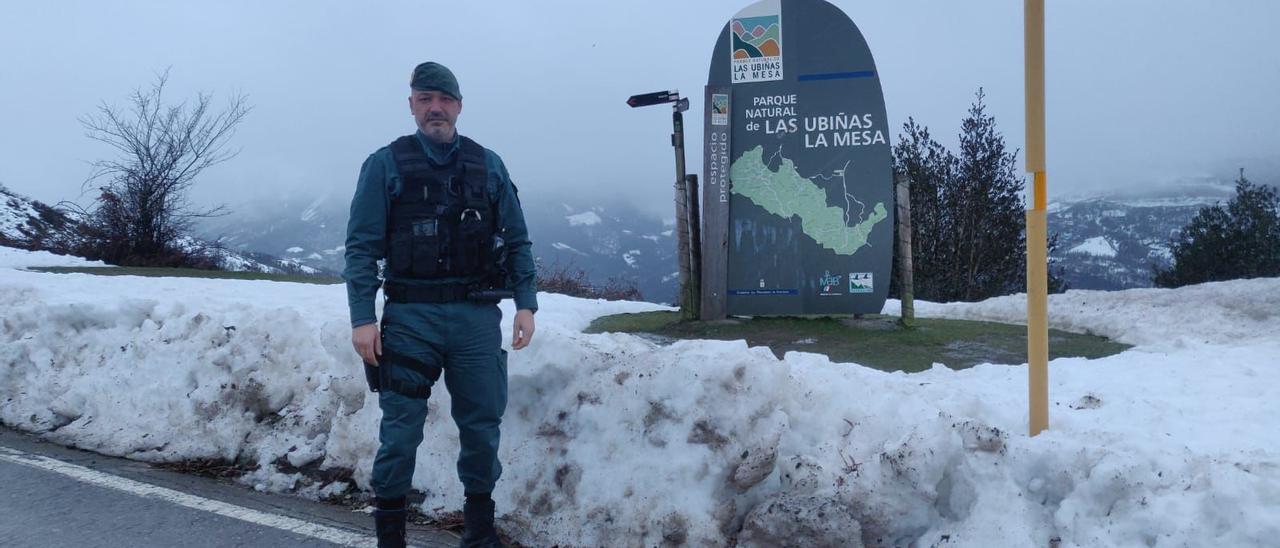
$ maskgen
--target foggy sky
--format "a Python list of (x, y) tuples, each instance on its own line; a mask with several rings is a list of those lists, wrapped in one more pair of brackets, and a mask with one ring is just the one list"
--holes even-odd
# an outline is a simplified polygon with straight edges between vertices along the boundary
[[(361, 163), (370, 152), (414, 128), (406, 103), (408, 73), (417, 62), (434, 59), (454, 69), (465, 97), (458, 129), (502, 155), (523, 195), (542, 193), (627, 199), (657, 213), (669, 210), (673, 172), (670, 108), (629, 109), (623, 100), (635, 93), (677, 88), (693, 102), (686, 126), (690, 172), (701, 171), (701, 99), (713, 46), (724, 22), (749, 1), (563, 1), (456, 2), (5, 2), (0, 9), (0, 184), (48, 203), (78, 198), (91, 161), (111, 153), (86, 137), (77, 119), (91, 113), (101, 101), (122, 105), (133, 88), (150, 84), (157, 72), (172, 66), (168, 97), (177, 101), (203, 89), (221, 99), (234, 92), (246, 93), (254, 108), (233, 139), (240, 156), (207, 172), (197, 183), (196, 200), (233, 203), (291, 194), (349, 199)], [(1049, 0), (1046, 15), (1048, 173), (1051, 197), (1154, 184), (1192, 175), (1232, 176), (1236, 166), (1275, 165), (1280, 148), (1280, 47), (1270, 35), (1280, 18), (1280, 3), (1268, 0), (1194, 1)], [(1022, 1), (874, 1), (835, 1), (860, 27), (877, 61), (893, 137), (910, 115), (950, 147), (977, 87), (985, 88), (989, 109), (1011, 148), (1023, 148)]]

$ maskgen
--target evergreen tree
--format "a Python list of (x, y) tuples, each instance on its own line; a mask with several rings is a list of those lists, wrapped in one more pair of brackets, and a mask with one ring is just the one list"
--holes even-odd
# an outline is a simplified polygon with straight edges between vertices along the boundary
[[(992, 116), (985, 113), (984, 94), (980, 88), (962, 125), (959, 156), (955, 155), (930, 137), (928, 129), (909, 118), (893, 150), (895, 171), (908, 175), (910, 183), (914, 296), (933, 301), (971, 301), (1023, 291), (1025, 287), (1025, 218), (1022, 194), (1024, 186), (1017, 162), (1017, 152), (1008, 150)], [(1065, 291), (1060, 269), (1050, 269), (1050, 291)], [(1056, 235), (1048, 243), (1051, 249), (1058, 247)]]
[(1236, 195), (1224, 206), (1220, 204), (1205, 207), (1169, 242), (1173, 263), (1168, 269), (1155, 268), (1155, 284), (1159, 287), (1176, 287), (1199, 283), (1244, 278), (1280, 276), (1280, 195), (1274, 186), (1253, 184), (1242, 174), (1236, 182)]
[(957, 183), (948, 194), (944, 206), (956, 216), (955, 236), (952, 240), (956, 263), (960, 271), (954, 279), (953, 294), (958, 300), (971, 301), (1015, 292), (1025, 287), (1025, 208), (1022, 197), (1024, 186), (1017, 164), (1017, 152), (1006, 149), (1003, 137), (996, 128), (994, 118), (985, 113), (984, 94), (980, 88), (966, 118), (962, 123)]
[[(905, 173), (910, 181), (909, 196), (911, 205), (913, 276), (914, 294), (921, 299), (936, 300), (942, 294), (951, 261), (946, 252), (948, 225), (951, 219), (941, 205), (945, 190), (953, 184), (957, 161), (950, 151), (930, 137), (928, 128), (918, 124), (910, 117), (894, 149), (895, 173)], [(892, 284), (895, 296), (898, 277), (895, 273)], [(895, 222), (895, 246), (898, 241)], [(893, 267), (897, 271), (896, 259)]]

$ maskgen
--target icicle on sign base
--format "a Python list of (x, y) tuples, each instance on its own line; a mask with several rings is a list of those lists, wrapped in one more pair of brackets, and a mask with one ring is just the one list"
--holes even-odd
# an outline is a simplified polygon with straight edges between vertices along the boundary
[(853, 22), (838, 8), (822, 0), (765, 0), (746, 7), (728, 21), (714, 49), (706, 92), (704, 160), (704, 306), (723, 298), (728, 315), (880, 313), (888, 291), (892, 257), (893, 199), (889, 130), (880, 83), (869, 48)]

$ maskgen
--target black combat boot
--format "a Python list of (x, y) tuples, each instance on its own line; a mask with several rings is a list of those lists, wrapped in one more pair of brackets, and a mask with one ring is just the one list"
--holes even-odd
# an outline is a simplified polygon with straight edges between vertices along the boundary
[(495, 505), (489, 493), (482, 494), (467, 494), (464, 506), (464, 532), (461, 539), (460, 548), (506, 548), (499, 538), (494, 526), (494, 519)]
[(406, 548), (406, 522), (407, 512), (405, 496), (393, 499), (377, 498), (374, 514), (378, 548)]

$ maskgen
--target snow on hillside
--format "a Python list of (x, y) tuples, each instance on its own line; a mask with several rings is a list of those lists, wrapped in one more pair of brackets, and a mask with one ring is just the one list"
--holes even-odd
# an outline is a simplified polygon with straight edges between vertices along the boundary
[(595, 211), (588, 211), (581, 213), (566, 216), (565, 218), (569, 221), (570, 226), (588, 226), (597, 225), (603, 221)]
[(1189, 197), (1164, 197), (1140, 199), (1133, 199), (1120, 201), (1119, 203), (1126, 206), (1134, 208), (1178, 208), (1193, 207), (1197, 208), (1222, 204), (1228, 201), (1229, 197), (1203, 197), (1191, 196)]
[(304, 222), (309, 221), (317, 217), (321, 208), (328, 199), (327, 195), (322, 194), (313, 200), (300, 215), (299, 220)]
[(567, 251), (581, 255), (585, 255), (586, 254), (562, 242), (556, 242), (552, 244), (553, 248), (558, 250)]
[[(229, 271), (269, 273), (298, 273), (308, 275), (317, 275), (321, 273), (319, 270), (306, 265), (295, 259), (281, 259), (263, 256), (261, 261), (242, 253), (225, 250), (214, 250), (218, 263), (220, 269)], [(267, 264), (264, 260), (272, 264)]]
[(8, 194), (7, 189), (0, 187), (0, 197), (5, 199), (4, 203), (0, 205), (0, 235), (16, 240), (21, 235), (20, 228), (27, 224), (30, 219), (39, 217), (39, 213), (31, 202), (15, 195)]
[(0, 183), (0, 246), (18, 247), (24, 249), (66, 251), (74, 246), (74, 221), (61, 211), (11, 191)]
[[(1122, 354), (1097, 360), (1059, 359), (1050, 363), (1051, 430), (1033, 439), (1026, 436), (1026, 369), (1015, 365), (986, 364), (958, 372), (938, 367), (919, 374), (887, 373), (794, 351), (782, 359), (738, 341), (687, 341), (665, 346), (632, 335), (580, 333), (598, 315), (663, 308), (643, 303), (593, 301), (543, 294), (533, 346), (510, 355), (510, 398), (503, 431), (504, 476), (496, 491), (501, 526), (525, 544), (541, 546), (731, 546), (832, 545), (999, 546), (1113, 546), (1268, 546), (1280, 535), (1280, 409), (1273, 400), (1280, 381), (1280, 278), (1209, 284), (1175, 290), (1071, 291), (1050, 300), (1053, 326), (1108, 335), (1138, 346)], [(0, 267), (0, 421), (59, 442), (151, 462), (201, 458), (248, 459), (262, 466), (243, 480), (267, 489), (318, 495), (341, 491), (346, 483), (320, 484), (273, 463), (354, 469), (354, 483), (367, 490), (380, 414), (352, 350), (343, 287), (254, 281), (52, 275)], [(449, 394), (434, 393), (414, 480), (427, 512), (457, 510), (463, 501), (455, 470), (457, 433), (448, 414)], [(1020, 321), (1024, 303), (1015, 295), (974, 304), (916, 304), (921, 315)], [(503, 304), (505, 340), (509, 340), (511, 306)]]
[(1086, 240), (1082, 243), (1068, 250), (1068, 253), (1080, 253), (1103, 257), (1115, 257), (1117, 252), (1115, 248), (1105, 237), (1097, 236)]
[(622, 257), (628, 266), (632, 268), (637, 268), (638, 257), (642, 255), (641, 251), (637, 249), (633, 249), (624, 253)]
[(1120, 289), (1151, 286), (1153, 266), (1168, 267), (1167, 258), (1160, 251), (1167, 248), (1170, 240), (1200, 209), (1196, 206), (1137, 206), (1122, 202), (1097, 198), (1060, 204), (1049, 212), (1048, 217), (1051, 232), (1057, 235), (1060, 248), (1050, 254), (1058, 266), (1063, 268), (1063, 277), (1071, 287), (1081, 289)]
[(190, 237), (180, 237), (175, 244), (186, 252), (204, 255), (212, 258), (221, 270), (240, 272), (252, 272), (274, 274), (292, 274), (319, 275), (322, 271), (301, 263), (297, 258), (280, 258), (260, 253), (231, 250), (214, 246), (205, 241)]

